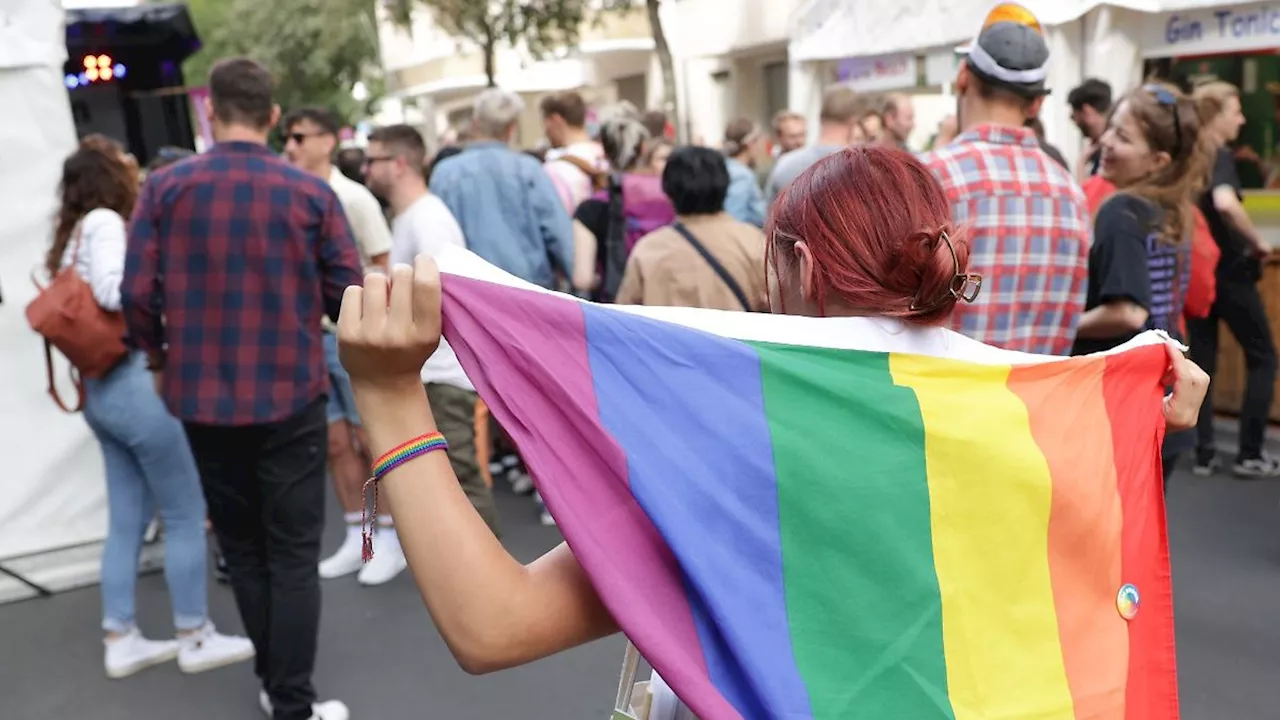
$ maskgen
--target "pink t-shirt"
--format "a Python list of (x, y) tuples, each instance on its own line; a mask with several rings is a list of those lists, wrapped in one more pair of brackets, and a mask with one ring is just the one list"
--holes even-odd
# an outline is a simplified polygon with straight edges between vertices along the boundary
[(573, 163), (561, 159), (568, 155), (581, 159), (603, 172), (608, 171), (608, 163), (599, 144), (592, 142), (584, 142), (548, 151), (545, 168), (566, 211), (571, 215), (575, 212), (579, 204), (591, 196), (594, 190), (591, 178)]

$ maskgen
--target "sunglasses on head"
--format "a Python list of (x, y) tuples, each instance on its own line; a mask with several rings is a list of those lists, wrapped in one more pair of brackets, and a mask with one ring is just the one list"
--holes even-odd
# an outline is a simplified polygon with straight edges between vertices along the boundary
[(1183, 136), (1178, 107), (1177, 99), (1173, 92), (1163, 86), (1156, 84), (1143, 85), (1144, 91), (1152, 95), (1158, 104), (1169, 109), (1173, 121), (1175, 132), (1175, 145), (1173, 155), (1176, 159), (1180, 154), (1183, 144)]

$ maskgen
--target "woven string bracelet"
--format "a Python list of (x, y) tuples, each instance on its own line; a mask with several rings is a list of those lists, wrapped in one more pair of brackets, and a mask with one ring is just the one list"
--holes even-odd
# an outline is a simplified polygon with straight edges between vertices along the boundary
[[(362, 496), (365, 501), (362, 505), (362, 561), (367, 562), (373, 558), (373, 530), (377, 520), (378, 502), (378, 484), (391, 471), (409, 461), (438, 450), (447, 450), (448, 445), (442, 433), (433, 432), (409, 440), (381, 455), (372, 467), (372, 474), (363, 487)], [(372, 513), (369, 512), (370, 503), (369, 496), (371, 492)]]

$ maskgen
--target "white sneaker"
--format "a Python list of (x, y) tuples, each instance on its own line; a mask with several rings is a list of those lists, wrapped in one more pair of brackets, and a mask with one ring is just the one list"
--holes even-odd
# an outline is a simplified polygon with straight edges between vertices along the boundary
[(540, 510), (539, 520), (541, 525), (546, 526), (557, 526), (555, 519), (547, 509), (540, 493), (535, 492), (533, 497)]
[(319, 574), (322, 579), (332, 579), (342, 577), (359, 571), (362, 566), (362, 538), (360, 532), (348, 533), (342, 545), (334, 554), (319, 564)]
[[(346, 705), (339, 700), (331, 700), (312, 704), (313, 713), (311, 720), (349, 720), (350, 714)], [(273, 708), (269, 695), (263, 689), (259, 694), (259, 704), (261, 709), (268, 718), (273, 717)]]
[(359, 583), (366, 586), (376, 586), (389, 582), (407, 568), (407, 561), (393, 527), (380, 527), (374, 539), (374, 557), (361, 568), (357, 578)]
[(1280, 476), (1280, 460), (1271, 457), (1265, 452), (1256, 458), (1246, 459), (1238, 459), (1233, 466), (1233, 474), (1239, 479), (1256, 479)]
[(535, 487), (529, 474), (513, 470), (509, 476), (513, 493), (519, 495), (526, 495), (532, 493)]
[(183, 673), (192, 674), (202, 672), (249, 660), (255, 656), (255, 649), (251, 641), (246, 637), (224, 635), (217, 633), (212, 622), (206, 622), (203, 628), (191, 635), (179, 637), (178, 641), (181, 647), (178, 657), (179, 668)]
[(104, 667), (107, 676), (112, 679), (122, 679), (149, 667), (172, 660), (179, 655), (180, 645), (175, 641), (158, 641), (145, 638), (136, 627), (128, 633), (117, 638), (104, 640)]

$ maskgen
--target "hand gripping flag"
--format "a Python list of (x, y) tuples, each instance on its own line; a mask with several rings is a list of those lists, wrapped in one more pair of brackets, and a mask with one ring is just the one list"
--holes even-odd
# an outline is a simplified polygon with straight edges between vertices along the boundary
[(881, 319), (795, 317), (684, 309), (602, 306), (532, 288), (459, 249), (442, 255), (444, 332), (486, 404), (514, 439), (572, 550), (621, 628), (701, 720), (749, 719), (1060, 720), (1177, 720), (1172, 599), (1161, 478), (1163, 335), (1147, 333), (1112, 353), (1069, 359), (1029, 355), (991, 348), (944, 330), (919, 330)]

